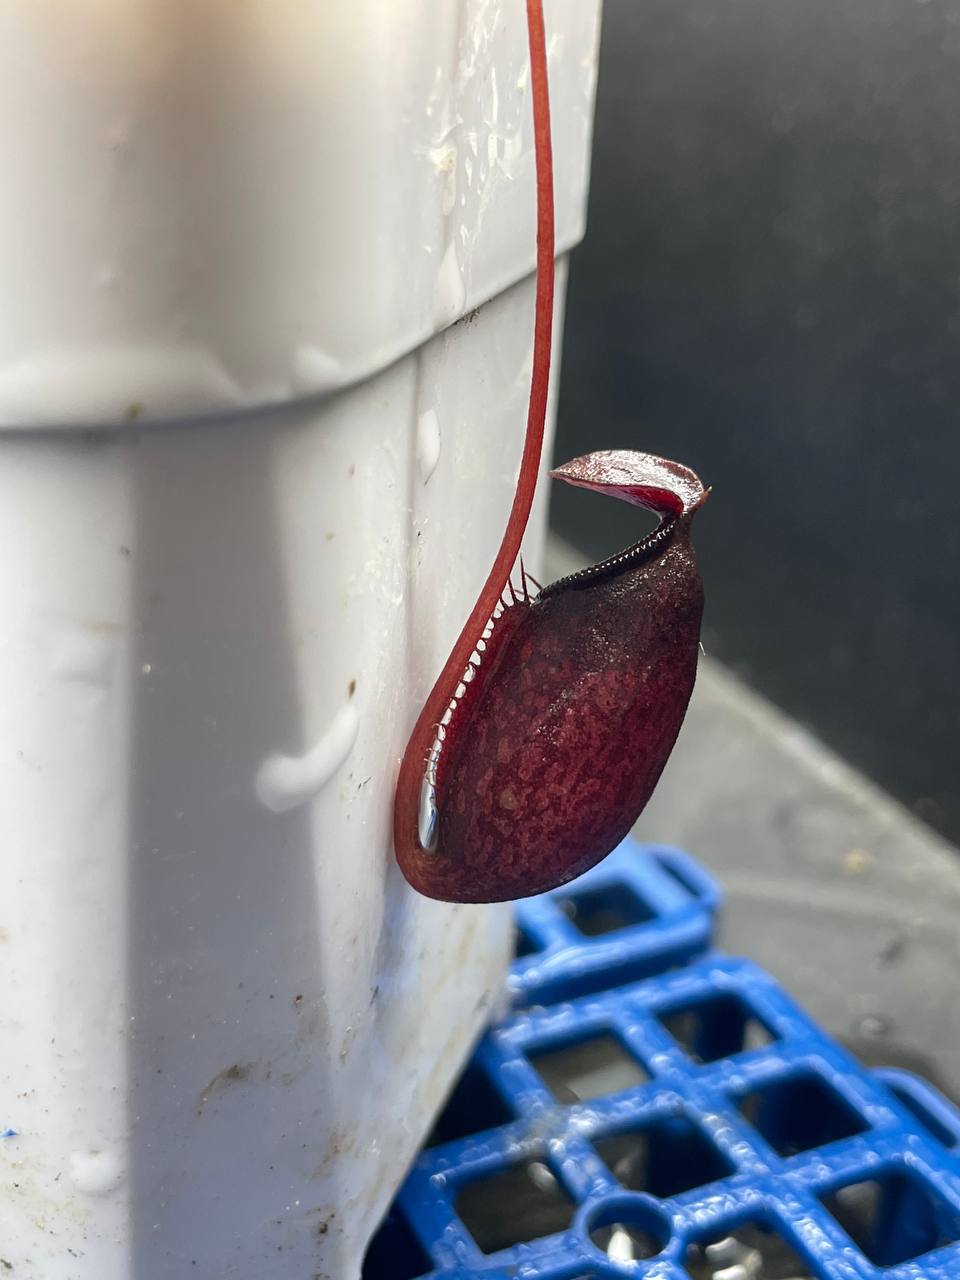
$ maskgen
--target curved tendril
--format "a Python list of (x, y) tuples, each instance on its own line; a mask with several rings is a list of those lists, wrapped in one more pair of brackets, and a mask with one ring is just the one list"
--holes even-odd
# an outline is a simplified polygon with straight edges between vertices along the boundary
[(478, 639), (496, 610), (516, 561), (533, 502), (540, 465), (547, 407), (552, 342), (555, 254), (553, 178), (548, 74), (542, 0), (526, 0), (535, 149), (537, 204), (537, 244), (534, 346), (526, 432), (516, 492), (498, 553), (477, 600), (419, 716), (401, 762), (395, 805), (394, 840), (401, 867), (406, 859), (437, 850), (436, 788), (430, 783), (434, 727), (450, 703)]

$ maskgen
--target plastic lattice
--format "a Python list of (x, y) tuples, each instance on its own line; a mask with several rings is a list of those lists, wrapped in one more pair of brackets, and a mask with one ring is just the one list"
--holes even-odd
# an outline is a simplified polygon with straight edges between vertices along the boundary
[(668, 846), (644, 846), (627, 839), (603, 863), (563, 888), (517, 904), (518, 953), (508, 981), (516, 1005), (565, 999), (633, 981), (687, 961), (708, 949), (722, 895), (716, 881), (685, 852)]
[[(772, 979), (752, 964), (707, 952), (676, 969), (696, 948), (691, 924), (680, 927), (684, 904), (659, 898), (665, 850), (621, 851), (612, 866), (518, 910), (521, 942), (544, 951), (519, 957), (513, 972), (513, 991), (527, 1004), (487, 1034), (367, 1255), (364, 1280), (784, 1280), (956, 1280), (960, 1275), (960, 1116), (933, 1089), (903, 1071), (868, 1072), (815, 1025)], [(685, 856), (666, 851), (707, 927), (717, 892)], [(616, 901), (583, 894), (626, 881), (649, 911), (644, 923), (631, 908), (617, 920)], [(604, 933), (575, 937), (565, 904), (581, 900), (605, 918)]]

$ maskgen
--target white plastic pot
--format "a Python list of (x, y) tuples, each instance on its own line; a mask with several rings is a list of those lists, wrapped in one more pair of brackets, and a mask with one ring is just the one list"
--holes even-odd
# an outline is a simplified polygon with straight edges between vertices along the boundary
[[(491, 563), (516, 481), (532, 349), (533, 161), (521, 0), (330, 0), (0, 0), (0, 707), (0, 1187), (0, 1256), (14, 1280), (356, 1280), (365, 1245), (499, 993), (510, 946), (509, 910), (438, 905), (410, 892), (393, 863), (389, 824), (396, 767), (417, 709)], [(582, 234), (599, 6), (582, 0), (548, 3), (560, 250)], [(542, 497), (530, 541), (533, 560), (543, 527)]]

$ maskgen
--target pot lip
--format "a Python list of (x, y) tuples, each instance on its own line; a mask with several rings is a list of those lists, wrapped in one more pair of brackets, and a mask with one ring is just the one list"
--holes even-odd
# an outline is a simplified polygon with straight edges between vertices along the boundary
[[(471, 298), (453, 319), (428, 331), (402, 334), (389, 346), (367, 354), (328, 386), (298, 395), (279, 389), (275, 395), (253, 394), (248, 402), (240, 397), (204, 402), (200, 396), (193, 407), (169, 413), (122, 414), (116, 418), (90, 417), (20, 420), (0, 418), (0, 437), (44, 437), (83, 434), (132, 436), (164, 430), (251, 426), (317, 411), (335, 397), (381, 374), (423, 347), (440, 334), (456, 326), (500, 296), (528, 282), (535, 276), (532, 257), (521, 272), (513, 271), (496, 280), (478, 297)], [(578, 226), (557, 241), (556, 270), (565, 271), (567, 254), (582, 240), (585, 228), (582, 218)], [(139, 408), (136, 385), (132, 383), (117, 400)]]

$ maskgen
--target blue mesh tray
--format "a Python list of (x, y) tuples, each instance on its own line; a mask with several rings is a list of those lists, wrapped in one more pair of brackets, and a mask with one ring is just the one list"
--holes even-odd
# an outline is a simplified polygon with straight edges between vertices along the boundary
[[(572, 999), (519, 1010), (485, 1036), (366, 1259), (364, 1280), (689, 1280), (954, 1280), (960, 1278), (960, 1117), (934, 1090), (902, 1071), (869, 1072), (820, 1031), (772, 979), (750, 963), (707, 953), (686, 966)], [(623, 972), (619, 956), (610, 955), (612, 973)], [(568, 953), (574, 982), (580, 971)]]
[(633, 981), (689, 960), (708, 949), (722, 895), (716, 881), (685, 852), (668, 846), (642, 845), (628, 838), (601, 864), (562, 889), (517, 904), (518, 954), (508, 982), (515, 1004), (546, 1003)]

